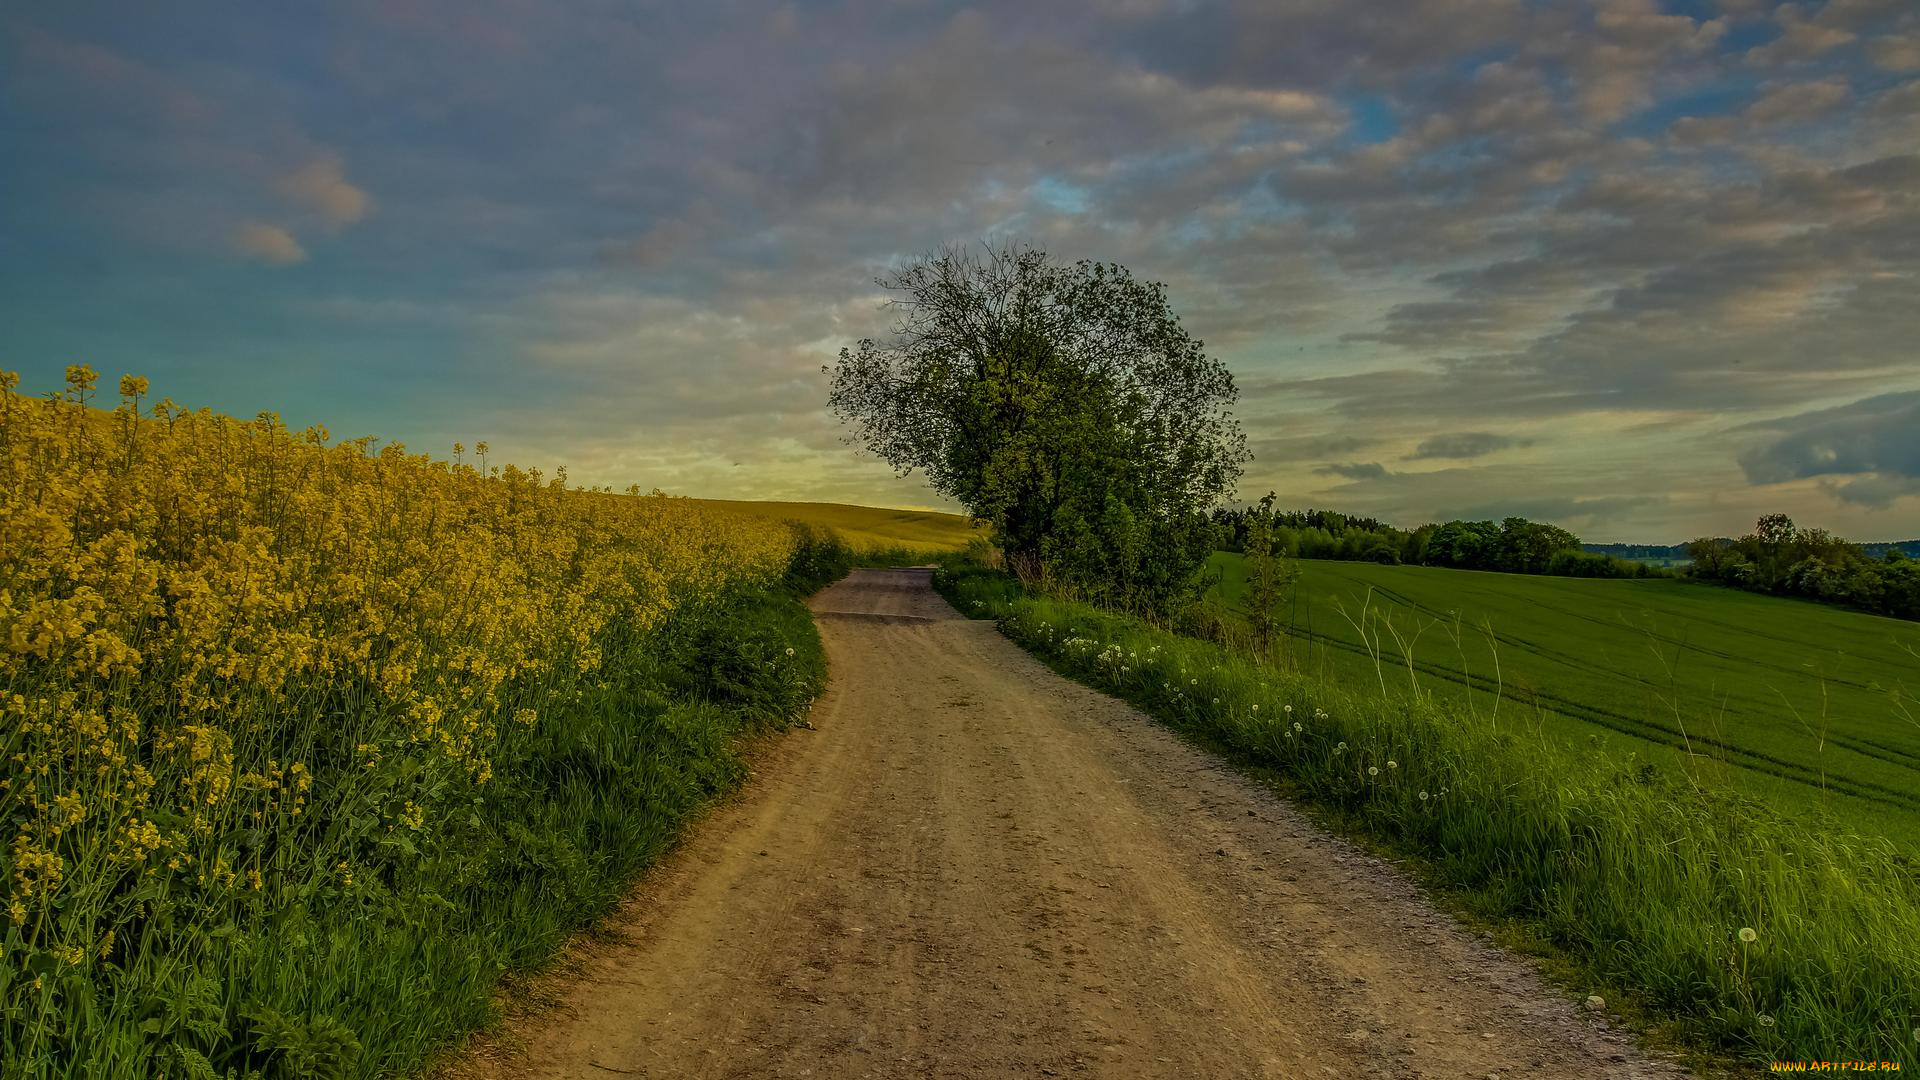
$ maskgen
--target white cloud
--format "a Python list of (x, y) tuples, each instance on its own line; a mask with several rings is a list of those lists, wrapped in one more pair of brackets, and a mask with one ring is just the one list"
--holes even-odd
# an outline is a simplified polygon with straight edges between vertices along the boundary
[(294, 236), (281, 226), (258, 222), (248, 222), (236, 228), (230, 238), (231, 247), (238, 254), (275, 265), (293, 265), (307, 260), (307, 253)]
[(364, 191), (347, 180), (338, 154), (326, 153), (279, 177), (275, 185), (278, 193), (295, 205), (316, 214), (329, 225), (341, 226), (362, 220), (370, 207), (370, 199)]

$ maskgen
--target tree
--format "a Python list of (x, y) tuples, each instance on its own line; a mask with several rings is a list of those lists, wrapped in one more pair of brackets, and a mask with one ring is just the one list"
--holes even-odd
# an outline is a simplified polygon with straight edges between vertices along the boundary
[(1270, 491), (1256, 507), (1245, 513), (1246, 539), (1248, 621), (1257, 655), (1264, 657), (1269, 655), (1277, 622), (1278, 609), (1290, 593), (1298, 574), (1295, 566), (1276, 545), (1274, 503), (1277, 496)]
[(1233, 487), (1245, 457), (1243, 436), (1229, 409), (1238, 396), (1230, 372), (1179, 325), (1161, 284), (1137, 282), (1123, 266), (1090, 262), (1058, 264), (1034, 247), (1010, 245), (934, 252), (879, 280), (899, 318), (889, 338), (843, 349), (831, 373), (830, 406), (866, 447), (905, 475), (920, 468), (933, 486), (988, 524), (1016, 570), (1030, 577), (1053, 576), (1107, 600), (1162, 608), (1191, 587), (1214, 541), (1206, 511)]
[(1576, 535), (1555, 526), (1518, 517), (1507, 517), (1501, 525), (1496, 564), (1497, 569), (1518, 573), (1544, 573), (1558, 552), (1579, 549), (1580, 543)]
[(1493, 522), (1453, 520), (1439, 526), (1429, 539), (1425, 554), (1427, 564), (1469, 569), (1489, 568), (1496, 559), (1500, 530)]

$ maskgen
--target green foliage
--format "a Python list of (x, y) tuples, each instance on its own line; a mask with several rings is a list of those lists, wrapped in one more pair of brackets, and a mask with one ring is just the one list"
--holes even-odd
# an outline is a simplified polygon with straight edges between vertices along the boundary
[(1785, 514), (1772, 514), (1759, 519), (1754, 533), (1734, 540), (1697, 539), (1688, 544), (1689, 576), (1752, 591), (1791, 596), (1854, 607), (1898, 618), (1920, 619), (1920, 564), (1897, 546), (1889, 547), (1881, 558), (1871, 558), (1861, 546), (1841, 539), (1821, 529), (1798, 529)]
[(1273, 503), (1276, 496), (1270, 492), (1250, 514), (1245, 551), (1247, 567), (1245, 604), (1246, 616), (1257, 655), (1268, 656), (1273, 643), (1279, 608), (1298, 576), (1297, 570), (1284, 554), (1275, 550)]
[[(662, 855), (694, 812), (746, 776), (736, 745), (741, 736), (798, 720), (825, 682), (825, 658), (802, 596), (844, 573), (854, 559), (830, 534), (806, 535), (785, 580), (766, 590), (741, 590), (678, 612), (644, 633), (617, 622), (594, 643), (604, 657), (599, 680), (542, 707), (540, 722), (501, 731), (494, 773), (485, 783), (435, 781), (437, 805), (466, 808), (426, 817), (418, 830), (382, 828), (384, 805), (310, 823), (294, 848), (281, 849), (277, 880), (249, 907), (214, 914), (157, 894), (142, 903), (92, 977), (82, 978), (55, 957), (20, 957), (15, 933), (0, 942), (0, 991), (10, 979), (40, 980), (58, 1025), (47, 1031), (19, 1016), (0, 1015), (0, 1074), (25, 1080), (111, 1076), (254, 1080), (360, 1078), (408, 1073), (450, 1040), (488, 1020), (499, 974), (539, 963), (620, 898), (633, 874)], [(409, 763), (395, 757), (379, 764), (404, 791)], [(345, 879), (335, 869), (350, 852), (358, 873)]]
[(890, 339), (843, 350), (832, 373), (831, 408), (856, 427), (860, 442), (903, 472), (921, 468), (933, 486), (988, 523), (1016, 571), (1109, 603), (1146, 610), (1168, 610), (1197, 591), (1197, 574), (1214, 542), (1204, 509), (1232, 487), (1244, 458), (1243, 438), (1228, 409), (1237, 396), (1232, 375), (1179, 326), (1160, 284), (1136, 282), (1122, 266), (1085, 262), (1063, 267), (1032, 247), (987, 248), (983, 259), (955, 249), (915, 261), (881, 281), (901, 317)]
[(1845, 1057), (1913, 1061), (1919, 1052), (1912, 1018), (1920, 1008), (1920, 864), (1893, 843), (1821, 820), (1805, 821), (1678, 769), (1603, 753), (1594, 745), (1422, 695), (1362, 693), (1088, 606), (1024, 593), (1000, 575), (954, 568), (936, 580), (961, 611), (998, 620), (1003, 632), (1071, 677), (1121, 697), (1272, 776), (1343, 824), (1422, 860), (1434, 880), (1484, 918), (1514, 920), (1572, 961), (1600, 986), (1624, 987), (1684, 1038), (1756, 1061)]
[(1643, 563), (1583, 552), (1578, 538), (1562, 528), (1513, 516), (1501, 522), (1456, 520), (1403, 531), (1376, 519), (1320, 510), (1281, 512), (1250, 508), (1213, 510), (1213, 521), (1222, 529), (1224, 550), (1245, 551), (1251, 525), (1264, 511), (1272, 520), (1275, 551), (1298, 558), (1374, 562), (1389, 565), (1405, 563), (1502, 572), (1591, 577), (1637, 577), (1666, 576), (1664, 571)]
[(249, 1071), (269, 1080), (347, 1080), (362, 1056), (362, 1047), (350, 1029), (324, 1015), (305, 1017), (288, 1016), (266, 1005), (251, 1005), (240, 1010), (247, 1027), (248, 1041), (245, 1052), (249, 1060)]

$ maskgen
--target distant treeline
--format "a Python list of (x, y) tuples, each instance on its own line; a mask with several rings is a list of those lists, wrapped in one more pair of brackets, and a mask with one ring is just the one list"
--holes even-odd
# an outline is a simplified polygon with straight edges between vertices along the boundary
[[(1690, 560), (1689, 548), (1695, 542), (1666, 545), (1634, 544), (1583, 544), (1583, 550), (1610, 555), (1623, 559), (1647, 561), (1658, 564), (1684, 563)], [(1920, 558), (1920, 539), (1903, 541), (1862, 542), (1857, 544), (1863, 554), (1872, 559), (1883, 559), (1889, 551), (1898, 551), (1910, 557)], [(1731, 538), (1721, 537), (1712, 541), (1728, 547), (1736, 542)]]
[[(1511, 516), (1500, 522), (1456, 520), (1403, 531), (1374, 518), (1316, 509), (1274, 512), (1274, 552), (1289, 557), (1411, 564), (1558, 576), (1632, 578), (1684, 576), (1754, 591), (1819, 600), (1900, 618), (1920, 619), (1920, 541), (1853, 543), (1819, 529), (1800, 529), (1784, 514), (1761, 518), (1754, 533), (1738, 538), (1700, 538), (1681, 545), (1583, 545), (1577, 536), (1556, 526)], [(1226, 550), (1245, 552), (1250, 509), (1214, 509), (1212, 516)], [(1649, 564), (1658, 562), (1683, 563), (1676, 570)]]
[(1800, 529), (1783, 513), (1760, 518), (1754, 533), (1736, 539), (1700, 538), (1685, 545), (1689, 576), (1758, 592), (1801, 597), (1850, 606), (1899, 618), (1920, 619), (1920, 559), (1920, 542), (1854, 544), (1820, 529)]
[[(1404, 531), (1373, 518), (1351, 516), (1333, 511), (1313, 509), (1302, 511), (1275, 511), (1274, 552), (1300, 558), (1400, 563), (1507, 572), (1585, 577), (1643, 577), (1672, 576), (1669, 572), (1645, 563), (1584, 551), (1577, 536), (1559, 527), (1512, 516), (1500, 522), (1455, 520)], [(1220, 509), (1212, 513), (1228, 550), (1245, 551), (1249, 515), (1254, 509)]]

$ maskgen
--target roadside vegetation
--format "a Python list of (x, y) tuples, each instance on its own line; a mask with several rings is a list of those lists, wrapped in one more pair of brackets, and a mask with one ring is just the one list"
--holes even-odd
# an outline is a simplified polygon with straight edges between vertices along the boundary
[(1674, 1038), (1751, 1060), (1914, 1059), (1920, 1052), (1920, 862), (1886, 838), (1821, 817), (1786, 812), (1686, 770), (1612, 755), (1552, 731), (1533, 713), (1485, 709), (1408, 689), (1364, 690), (1090, 604), (1042, 596), (978, 562), (955, 560), (936, 579), (941, 590), (963, 613), (996, 620), (1005, 634), (1071, 677), (1129, 700), (1152, 715), (1280, 778), (1287, 790), (1349, 828), (1422, 861), (1431, 879), (1482, 918), (1512, 924), (1572, 963), (1597, 987), (1621, 987)]
[(283, 427), (272, 414), (245, 421), (145, 401), (145, 380), (123, 378), (117, 410), (91, 408), (95, 373), (76, 366), (64, 395), (26, 399), (0, 374), (0, 917), (0, 1074), (11, 1077), (337, 1078), (394, 1075), (485, 1019), (499, 973), (538, 962), (617, 898), (631, 874), (661, 853), (694, 810), (744, 777), (737, 739), (799, 718), (824, 679), (822, 654), (801, 596), (844, 573), (852, 557), (829, 533), (764, 517), (723, 514), (682, 500), (569, 489), (561, 476), (491, 464), (484, 443), (447, 461)]

